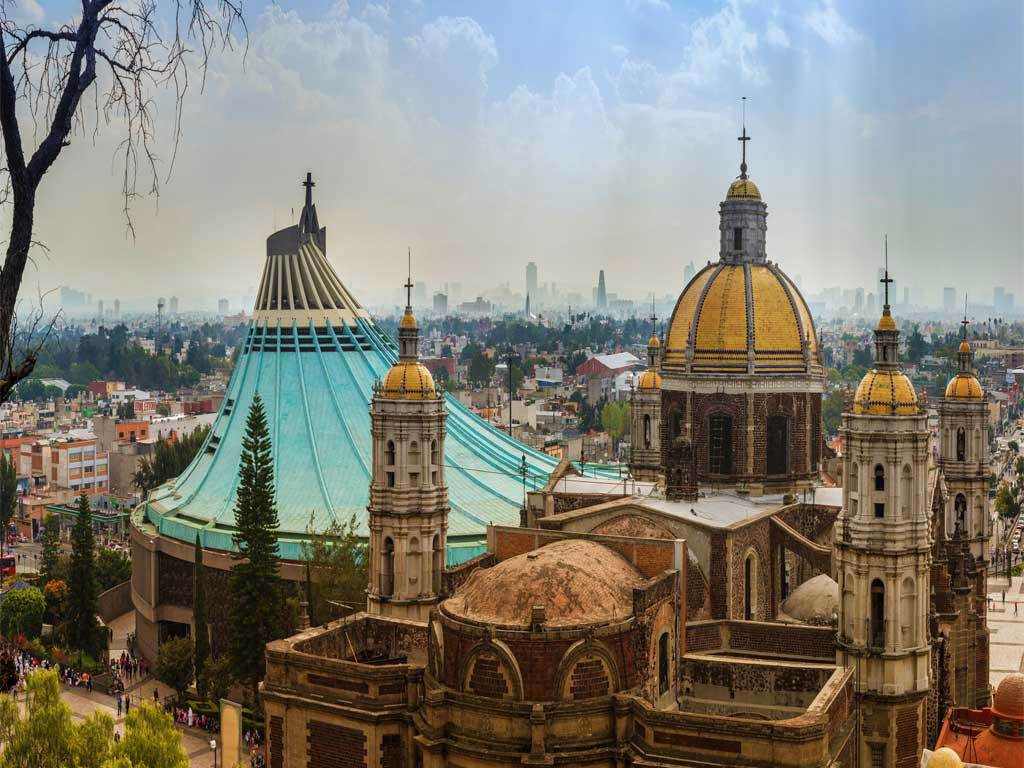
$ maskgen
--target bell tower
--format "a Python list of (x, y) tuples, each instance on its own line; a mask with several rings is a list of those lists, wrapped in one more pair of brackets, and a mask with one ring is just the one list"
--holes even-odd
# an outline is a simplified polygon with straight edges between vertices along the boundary
[(834, 562), (840, 593), (837, 640), (837, 663), (857, 669), (860, 723), (858, 768), (916, 766), (926, 742), (931, 643), (928, 616), (930, 589), (931, 541), (928, 506), (928, 430), (926, 413), (919, 407), (914, 387), (897, 362), (898, 332), (888, 304), (889, 272), (885, 271), (886, 304), (875, 332), (875, 363), (858, 386), (851, 410), (843, 414), (844, 474), (843, 504), (835, 529)]
[(370, 558), (367, 612), (375, 614), (426, 621), (430, 610), (439, 600), (445, 557), (449, 505), (444, 462), (445, 425), (447, 417), (443, 397), (437, 392), (430, 371), (418, 361), (418, 328), (411, 306), (411, 279), (406, 283), (407, 305), (399, 327), (399, 358), (382, 381), (376, 382), (370, 411), (372, 439), (372, 471), (369, 500)]
[(648, 343), (648, 369), (635, 379), (631, 398), (630, 419), (630, 456), (629, 467), (631, 475), (638, 480), (657, 481), (661, 472), (661, 382), (660, 367), (661, 345), (656, 330), (656, 318), (652, 307), (652, 334)]

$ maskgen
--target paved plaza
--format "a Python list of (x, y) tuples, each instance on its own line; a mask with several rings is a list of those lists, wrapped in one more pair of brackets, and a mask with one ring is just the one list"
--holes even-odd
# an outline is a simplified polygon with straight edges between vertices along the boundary
[(988, 617), (988, 624), (990, 631), (990, 680), (994, 688), (1007, 674), (1014, 672), (1024, 672), (1024, 577), (1016, 576), (1005, 592), (1005, 604), (1003, 599), (1005, 580), (989, 579), (990, 610)]

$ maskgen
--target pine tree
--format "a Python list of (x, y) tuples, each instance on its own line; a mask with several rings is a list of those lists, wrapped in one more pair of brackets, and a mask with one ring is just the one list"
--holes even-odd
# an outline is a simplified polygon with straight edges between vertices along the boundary
[(13, 458), (0, 457), (0, 532), (0, 544), (5, 550), (9, 535), (10, 524), (17, 514), (17, 474)]
[(44, 521), (44, 530), (42, 536), (42, 548), (40, 558), (40, 573), (43, 586), (55, 577), (59, 562), (60, 552), (59, 536), (60, 536), (58, 515), (48, 514)]
[(230, 581), (232, 598), (229, 645), (236, 679), (252, 687), (254, 705), (258, 698), (258, 686), (264, 672), (264, 653), (266, 644), (277, 637), (282, 624), (283, 598), (278, 573), (277, 516), (271, 443), (266, 417), (261, 399), (256, 395), (250, 408), (243, 442), (235, 511), (235, 532), (233, 539), (237, 551), (233, 555), (237, 562), (232, 568)]
[(205, 575), (202, 556), (202, 547), (198, 533), (195, 540), (194, 569), (193, 614), (195, 627), (194, 654), (195, 680), (201, 694), (205, 695), (206, 690), (204, 671), (204, 666), (209, 654), (210, 646), (206, 606), (205, 589)]
[(89, 498), (84, 489), (78, 500), (77, 517), (72, 533), (72, 549), (69, 578), (69, 587), (68, 634), (70, 645), (79, 650), (92, 651), (96, 638), (96, 623), (97, 597), (95, 573), (95, 545)]

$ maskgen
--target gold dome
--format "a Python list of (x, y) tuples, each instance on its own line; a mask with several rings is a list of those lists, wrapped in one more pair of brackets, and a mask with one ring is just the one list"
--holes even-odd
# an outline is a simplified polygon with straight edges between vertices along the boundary
[(897, 327), (894, 319), (891, 314), (883, 314), (879, 320), (876, 329), (879, 330), (896, 330)]
[(748, 179), (738, 179), (732, 182), (727, 193), (726, 199), (754, 200), (761, 201), (761, 196), (759, 190), (755, 184)]
[(661, 377), (657, 370), (649, 369), (639, 376), (637, 380), (636, 387), (637, 391), (649, 391), (660, 390), (661, 386)]
[(660, 347), (660, 342), (656, 335), (652, 335), (648, 342), (648, 347), (653, 347), (655, 348)]
[(853, 412), (857, 414), (888, 415), (916, 415), (918, 411), (918, 402), (915, 389), (909, 378), (899, 370), (883, 370), (873, 369), (864, 376), (856, 391), (853, 407)]
[(410, 308), (407, 308), (400, 322), (400, 328), (416, 328), (417, 324), (414, 316)]
[(928, 760), (925, 768), (962, 768), (964, 764), (955, 750), (948, 747), (943, 747), (933, 752)]
[(945, 393), (945, 399), (970, 400), (979, 400), (983, 399), (983, 390), (977, 378), (969, 374), (958, 374), (951, 379), (948, 384)]
[[(746, 374), (748, 370), (748, 352), (753, 351), (754, 374), (823, 373), (817, 358), (817, 339), (811, 314), (803, 298), (793, 283), (776, 265), (767, 263), (735, 264), (709, 264), (687, 285), (677, 302), (666, 338), (662, 371), (686, 370), (688, 348), (693, 340), (692, 373)], [(803, 347), (809, 345), (810, 364), (805, 360)]]
[(960, 343), (959, 348), (959, 353), (969, 353), (971, 350), (969, 343), (965, 340)]
[(394, 399), (426, 399), (436, 397), (435, 385), (430, 371), (422, 364), (414, 361), (406, 362), (400, 361), (391, 367), (383, 381), (381, 393), (385, 398)]

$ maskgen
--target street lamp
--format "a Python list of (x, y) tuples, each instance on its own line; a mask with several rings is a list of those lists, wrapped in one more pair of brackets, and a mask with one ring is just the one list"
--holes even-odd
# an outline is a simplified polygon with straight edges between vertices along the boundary
[(213, 752), (214, 758), (213, 768), (216, 768), (217, 762), (217, 744), (216, 739), (211, 739), (209, 743), (210, 747)]

